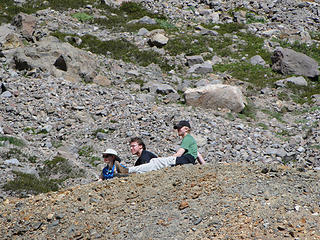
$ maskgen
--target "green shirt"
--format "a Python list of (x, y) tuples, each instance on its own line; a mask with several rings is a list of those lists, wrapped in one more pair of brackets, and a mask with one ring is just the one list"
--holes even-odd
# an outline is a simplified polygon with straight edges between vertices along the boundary
[(186, 150), (184, 154), (188, 154), (192, 155), (196, 160), (197, 156), (197, 144), (194, 138), (189, 134), (187, 134), (183, 139), (180, 147)]

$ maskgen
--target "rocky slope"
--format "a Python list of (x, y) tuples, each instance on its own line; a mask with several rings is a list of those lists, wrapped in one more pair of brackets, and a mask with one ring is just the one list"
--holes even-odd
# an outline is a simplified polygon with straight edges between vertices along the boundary
[(7, 199), (1, 204), (0, 225), (2, 239), (118, 239), (285, 239), (318, 239), (320, 235), (319, 228), (320, 220), (319, 215), (320, 207), (318, 191), (319, 187), (319, 172), (311, 170), (303, 172), (287, 167), (256, 164), (219, 163), (200, 166), (188, 166), (176, 167), (154, 172), (113, 179), (109, 181), (92, 183), (65, 189), (58, 192), (47, 194), (42, 194), (25, 199)]
[[(312, 101), (301, 104), (280, 96), (293, 94), (289, 88), (270, 85), (261, 89), (255, 88), (243, 79), (239, 80), (226, 72), (195, 73), (190, 71), (185, 53), (174, 55), (166, 48), (151, 47), (149, 30), (130, 31), (106, 27), (73, 17), (75, 13), (85, 13), (104, 20), (104, 10), (99, 7), (100, 0), (82, 8), (59, 11), (47, 8), (9, 24), (1, 24), (1, 44), (0, 147), (1, 211), (0, 215), (1, 235), (4, 239), (86, 238), (147, 239), (241, 239), (277, 239), (282, 238), (319, 239), (319, 180), (320, 158), (319, 150), (320, 132), (320, 93), (314, 93)], [(272, 52), (278, 44), (268, 41), (272, 38), (286, 39), (290, 42), (298, 41), (307, 45), (320, 44), (314, 35), (319, 29), (319, 1), (147, 1), (141, 0), (142, 5), (154, 13), (165, 15), (179, 29), (179, 33), (165, 33), (170, 42), (177, 34), (197, 36), (206, 33), (219, 41), (218, 27), (208, 31), (201, 26), (209, 23), (218, 26), (232, 22), (246, 24), (245, 34), (251, 33), (266, 38), (264, 46)], [(183, 119), (190, 120), (193, 133), (208, 164), (204, 166), (188, 166), (171, 168), (147, 174), (118, 178), (105, 182), (95, 182), (103, 166), (101, 154), (106, 148), (115, 148), (128, 166), (135, 162), (129, 151), (128, 140), (134, 136), (142, 136), (149, 149), (161, 156), (172, 154), (180, 142), (172, 128), (174, 122)], [(221, 83), (239, 87), (254, 108), (254, 118), (222, 108), (206, 109), (186, 105), (180, 93), (191, 87), (204, 86), (210, 83)], [(112, 52), (99, 54), (74, 47), (84, 41), (87, 33), (104, 41), (125, 39), (142, 50), (153, 51), (154, 57), (161, 56), (163, 61), (175, 68), (164, 71), (161, 64), (153, 63), (145, 66), (115, 58)], [(45, 180), (54, 180), (65, 190), (34, 196), (35, 189), (5, 187), (7, 183), (17, 183), (17, 172)], [(222, 36), (233, 40), (228, 48), (242, 56), (239, 60), (232, 56), (218, 56), (218, 61), (227, 64), (240, 61), (246, 62), (253, 56), (240, 52), (243, 41), (235, 33)], [(64, 43), (49, 35), (57, 31), (66, 34)], [(101, 1), (112, 6), (118, 6), (123, 1)], [(209, 46), (203, 57), (215, 53)], [(317, 86), (317, 82), (307, 80), (310, 86)], [(264, 68), (272, 68), (264, 62)], [(215, 57), (209, 63), (214, 65)], [(27, 199), (12, 198), (21, 196)]]

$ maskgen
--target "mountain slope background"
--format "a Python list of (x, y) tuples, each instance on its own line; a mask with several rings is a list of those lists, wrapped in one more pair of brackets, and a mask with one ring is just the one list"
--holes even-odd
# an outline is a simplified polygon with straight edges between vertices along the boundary
[[(310, 77), (292, 73), (288, 75), (274, 71), (271, 58), (276, 48), (281, 46), (309, 56), (318, 64), (320, 60), (319, 39), (319, 1), (187, 1), (93, 1), (0, 1), (1, 42), (1, 112), (0, 121), (1, 235), (6, 239), (80, 238), (153, 239), (275, 239), (286, 238), (319, 239), (319, 190), (320, 86), (318, 75)], [(161, 156), (173, 154), (180, 142), (173, 128), (173, 123), (182, 119), (191, 120), (192, 131), (208, 164), (203, 166), (181, 166), (150, 173), (119, 178), (95, 183), (104, 165), (100, 154), (107, 148), (114, 148), (119, 152), (124, 164), (131, 165), (136, 161), (129, 151), (130, 137), (140, 136), (145, 140), (148, 149)], [(239, 87), (246, 100), (246, 107), (238, 113), (222, 107), (203, 108), (186, 104), (185, 89), (205, 87), (210, 84), (221, 84)], [(190, 59), (200, 62), (196, 69)]]

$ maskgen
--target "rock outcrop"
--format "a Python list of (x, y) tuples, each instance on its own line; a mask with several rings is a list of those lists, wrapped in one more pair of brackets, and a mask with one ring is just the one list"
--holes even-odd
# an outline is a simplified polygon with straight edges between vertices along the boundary
[(190, 89), (186, 90), (184, 94), (185, 98), (187, 104), (192, 106), (199, 107), (216, 109), (219, 108), (226, 108), (234, 112), (241, 112), (244, 108), (246, 104), (246, 101), (239, 87), (220, 84), (215, 84), (213, 85), (209, 85), (202, 87)]
[(291, 49), (283, 48), (278, 47), (274, 52), (272, 58), (272, 69), (286, 75), (300, 75), (312, 78), (318, 78), (319, 74), (319, 68), (318, 63), (313, 59), (302, 53), (297, 52)]

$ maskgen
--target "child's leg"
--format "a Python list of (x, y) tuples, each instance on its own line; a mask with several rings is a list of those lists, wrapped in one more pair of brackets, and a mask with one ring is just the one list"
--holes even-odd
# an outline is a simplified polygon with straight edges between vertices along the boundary
[(172, 156), (168, 157), (160, 158), (155, 158), (151, 159), (149, 163), (143, 164), (138, 166), (130, 167), (129, 168), (129, 173), (142, 173), (151, 171), (156, 170), (158, 170), (162, 168), (171, 166), (175, 165), (175, 163), (176, 157)]

